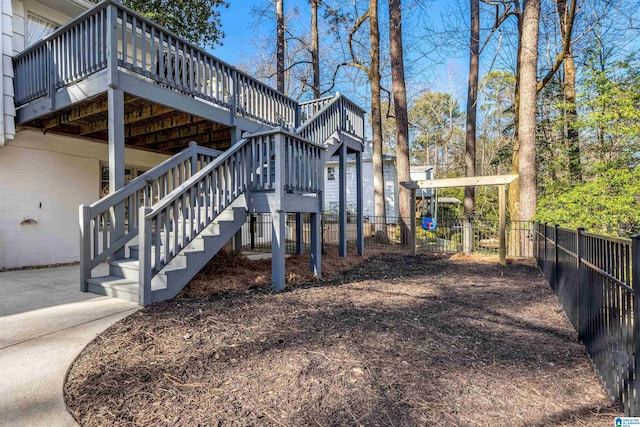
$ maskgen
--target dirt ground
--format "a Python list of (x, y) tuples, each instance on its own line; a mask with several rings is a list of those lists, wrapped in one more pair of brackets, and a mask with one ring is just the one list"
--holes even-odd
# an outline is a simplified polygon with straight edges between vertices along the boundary
[[(599, 383), (580, 344), (544, 279), (531, 263), (520, 261), (504, 266), (483, 259), (427, 256), (411, 257), (396, 253), (373, 256), (363, 262), (336, 260), (326, 255), (324, 262), (333, 265), (334, 278), (289, 287), (288, 291), (276, 294), (260, 284), (268, 281), (268, 263), (233, 259), (237, 265), (217, 274), (214, 267), (197, 278), (180, 299), (148, 307), (108, 329), (86, 348), (69, 371), (64, 393), (70, 411), (82, 425), (336, 426), (555, 426), (560, 425), (611, 426), (617, 413)], [(308, 256), (287, 260), (289, 269), (299, 264), (301, 278), (289, 277), (304, 282)], [(236, 282), (227, 278), (236, 269), (253, 272)], [(226, 282), (232, 290), (221, 290)]]

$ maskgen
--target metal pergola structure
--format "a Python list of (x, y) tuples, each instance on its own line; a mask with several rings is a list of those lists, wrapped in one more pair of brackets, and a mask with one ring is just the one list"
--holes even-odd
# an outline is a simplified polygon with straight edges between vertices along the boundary
[[(405, 188), (411, 190), (412, 212), (415, 212), (415, 203), (416, 190), (421, 189), (432, 189), (462, 187), (469, 187), (497, 185), (499, 190), (499, 258), (502, 265), (506, 265), (506, 198), (505, 193), (506, 187), (520, 177), (516, 174), (511, 175), (502, 175), (467, 177), (426, 180), (402, 182), (400, 184)], [(410, 246), (412, 255), (416, 255), (416, 222), (415, 213), (411, 217), (411, 233)], [(470, 224), (465, 220), (464, 233), (470, 233)]]

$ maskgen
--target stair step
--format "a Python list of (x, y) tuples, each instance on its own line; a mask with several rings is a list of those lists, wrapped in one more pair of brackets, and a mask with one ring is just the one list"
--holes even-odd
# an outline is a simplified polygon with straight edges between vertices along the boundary
[[(109, 274), (112, 276), (116, 276), (137, 282), (139, 278), (139, 261), (135, 259), (122, 259), (122, 260), (109, 261)], [(186, 268), (183, 266), (166, 265), (157, 275), (170, 275), (175, 272), (178, 272)], [(183, 261), (186, 262), (186, 256)], [(180, 263), (180, 260), (176, 261)]]
[(122, 277), (109, 275), (109, 276), (96, 277), (88, 279), (89, 291), (96, 294), (109, 296), (133, 302), (138, 302), (138, 282), (123, 278)]

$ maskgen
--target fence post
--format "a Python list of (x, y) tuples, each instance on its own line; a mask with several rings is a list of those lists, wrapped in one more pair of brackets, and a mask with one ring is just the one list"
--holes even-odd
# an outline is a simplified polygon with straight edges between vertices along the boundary
[(542, 266), (543, 264), (543, 270), (546, 266), (546, 264), (547, 260), (546, 258), (547, 252), (547, 224), (545, 221), (544, 226), (544, 238), (543, 257), (543, 261)]
[(554, 228), (554, 251), (553, 280), (553, 288), (557, 293), (557, 284), (558, 278), (557, 280), (558, 272), (558, 233), (559, 225), (555, 223)]
[(581, 288), (583, 281), (583, 271), (584, 267), (582, 262), (582, 258), (584, 254), (583, 241), (583, 234), (586, 228), (577, 228), (576, 237), (576, 267), (577, 271), (575, 288), (576, 307), (577, 305), (575, 324), (579, 339), (583, 339), (584, 329), (584, 305), (582, 299), (583, 292), (581, 292)]
[(632, 387), (633, 394), (629, 396), (633, 400), (630, 404), (630, 414), (634, 416), (640, 415), (640, 381), (638, 377), (640, 368), (640, 281), (640, 234), (632, 235), (632, 253), (631, 264), (632, 277), (631, 284), (633, 291), (634, 298), (633, 303), (633, 340), (632, 344), (634, 351), (633, 386)]

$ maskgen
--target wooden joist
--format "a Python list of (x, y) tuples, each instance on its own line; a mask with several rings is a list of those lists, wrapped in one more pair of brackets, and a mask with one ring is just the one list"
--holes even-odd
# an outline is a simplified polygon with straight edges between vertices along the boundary
[[(160, 105), (152, 104), (127, 113), (125, 113), (124, 121), (126, 126), (144, 121), (155, 120), (163, 120), (168, 115), (177, 113), (173, 108)], [(82, 136), (88, 135), (106, 130), (108, 123), (108, 119), (105, 117), (84, 125), (80, 129), (79, 135)], [(177, 112), (181, 115), (189, 117), (193, 117), (191, 115)]]

